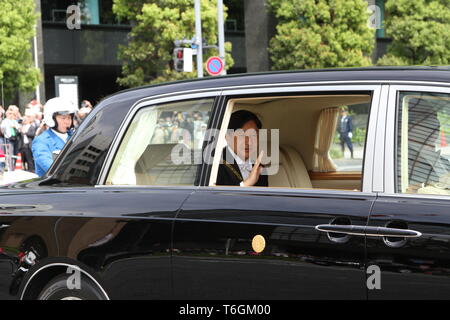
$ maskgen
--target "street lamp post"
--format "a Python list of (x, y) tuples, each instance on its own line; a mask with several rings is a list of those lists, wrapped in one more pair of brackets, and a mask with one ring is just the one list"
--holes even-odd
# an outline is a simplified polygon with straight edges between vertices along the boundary
[[(218, 20), (218, 40), (219, 52), (219, 56), (222, 60), (225, 67), (225, 65), (225, 58), (224, 37), (224, 31), (223, 4), (223, 0), (217, 0)], [(225, 68), (224, 68), (222, 72), (223, 76), (224, 74), (225, 76), (226, 72)]]
[(202, 78), (203, 76), (203, 53), (202, 55), (203, 48), (201, 20), (201, 4), (200, 0), (195, 0), (195, 23), (196, 33), (197, 55), (197, 73), (198, 78)]

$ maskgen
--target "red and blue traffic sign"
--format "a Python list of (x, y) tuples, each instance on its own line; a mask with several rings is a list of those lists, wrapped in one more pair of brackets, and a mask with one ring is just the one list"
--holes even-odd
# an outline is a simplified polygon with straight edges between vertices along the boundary
[(206, 69), (209, 74), (213, 76), (220, 75), (222, 72), (224, 68), (224, 64), (221, 58), (217, 56), (212, 56), (214, 57), (210, 57), (206, 62)]

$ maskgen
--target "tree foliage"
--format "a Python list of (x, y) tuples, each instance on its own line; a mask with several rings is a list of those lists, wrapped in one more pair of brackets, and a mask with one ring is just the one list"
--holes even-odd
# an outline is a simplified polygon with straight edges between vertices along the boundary
[(378, 62), (379, 65), (450, 65), (450, 0), (388, 0), (385, 5), (387, 13), (386, 24), (386, 32), (388, 37), (392, 38), (392, 42), (389, 47), (387, 55), (383, 56)]
[(0, 7), (0, 83), (3, 82), (6, 98), (11, 99), (17, 90), (26, 91), (32, 91), (40, 80), (40, 74), (38, 69), (33, 66), (32, 53), (31, 54), (32, 39), (35, 34), (35, 29), (37, 21), (37, 17), (34, 0), (20, 0), (20, 6), (17, 0), (2, 0)]
[(274, 69), (278, 70), (357, 66), (371, 65), (370, 55), (374, 44), (374, 30), (369, 28), (368, 23), (369, 18), (366, 1), (362, 0), (269, 0), (270, 7), (278, 21), (276, 29), (276, 35), (270, 40), (270, 51)]
[[(195, 34), (194, 0), (114, 0), (113, 10), (118, 17), (127, 19), (132, 22), (133, 27), (129, 35), (129, 40), (127, 46), (121, 46), (119, 50), (119, 58), (123, 61), (122, 76), (118, 80), (119, 84), (126, 87), (131, 87), (172, 80), (192, 78), (196, 77), (196, 73), (176, 72), (173, 67), (172, 56), (174, 45), (174, 40), (181, 39), (192, 39)], [(201, 0), (202, 36), (208, 44), (217, 44), (217, 9), (215, 0)], [(233, 63), (230, 53), (232, 44), (226, 43), (226, 65), (228, 69)], [(204, 59), (210, 56), (219, 54), (216, 49), (208, 49), (203, 52)], [(226, 17), (226, 7), (225, 11), (224, 18)]]

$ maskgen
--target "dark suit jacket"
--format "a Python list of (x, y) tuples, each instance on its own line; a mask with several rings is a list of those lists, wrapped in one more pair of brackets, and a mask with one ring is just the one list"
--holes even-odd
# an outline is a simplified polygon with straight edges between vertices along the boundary
[(339, 132), (345, 136), (350, 132), (352, 132), (353, 129), (352, 118), (351, 116), (347, 116), (342, 123), (342, 116), (339, 120), (338, 125)]
[[(235, 161), (232, 163), (225, 163), (228, 155), (228, 159), (234, 159), (228, 150), (228, 147), (225, 147), (222, 153), (222, 158), (223, 162), (219, 166), (218, 174), (216, 182), (216, 185), (239, 186), (243, 179), (239, 167)], [(268, 186), (268, 175), (260, 175), (259, 179), (255, 185), (256, 186)]]

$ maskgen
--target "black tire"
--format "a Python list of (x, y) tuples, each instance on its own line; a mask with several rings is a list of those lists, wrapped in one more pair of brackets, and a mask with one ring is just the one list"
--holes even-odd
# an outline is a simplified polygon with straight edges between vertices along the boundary
[(67, 283), (68, 277), (71, 275), (67, 274), (62, 274), (52, 279), (43, 289), (38, 296), (38, 300), (106, 300), (106, 297), (94, 282), (84, 276), (81, 277), (80, 285), (80, 289), (69, 289)]

